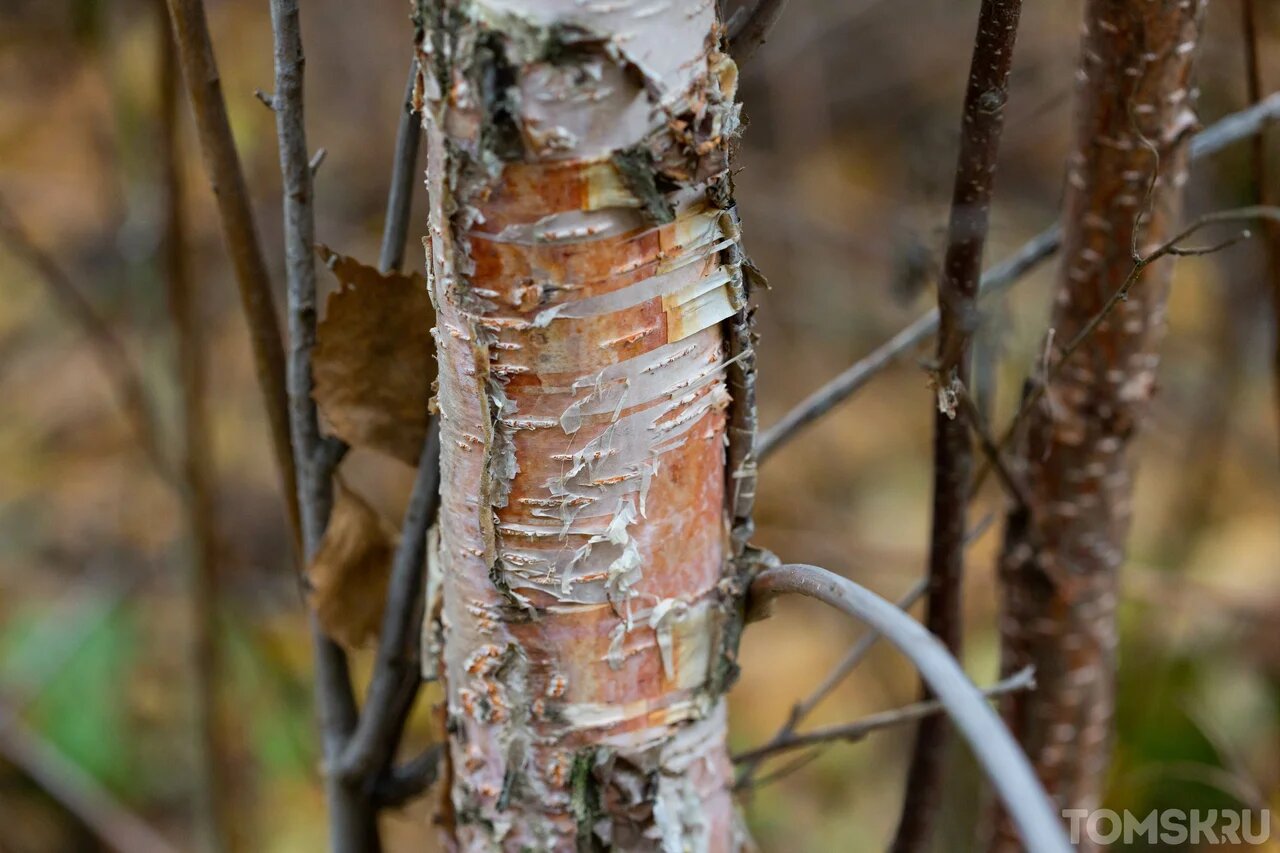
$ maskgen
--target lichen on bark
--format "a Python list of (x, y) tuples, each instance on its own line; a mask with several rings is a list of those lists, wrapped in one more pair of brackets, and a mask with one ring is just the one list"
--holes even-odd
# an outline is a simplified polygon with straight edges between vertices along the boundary
[[(437, 313), (443, 488), (437, 544), (431, 558), (439, 621), (426, 635), (440, 639), (449, 733), (451, 842), (466, 850), (733, 850), (742, 838), (732, 811), (720, 669), (732, 647), (743, 584), (734, 582), (750, 503), (725, 487), (728, 393), (754, 384), (738, 225), (727, 176), (730, 146), (739, 129), (734, 62), (723, 53), (714, 3), (704, 0), (607, 3), (597, 0), (446, 0), (421, 9), (419, 94), (427, 133), (429, 193), (428, 284)], [(735, 454), (743, 471), (755, 425), (734, 400)]]

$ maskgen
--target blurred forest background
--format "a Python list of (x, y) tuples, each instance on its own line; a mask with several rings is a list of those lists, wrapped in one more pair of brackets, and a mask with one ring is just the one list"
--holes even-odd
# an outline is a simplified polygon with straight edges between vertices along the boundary
[[(142, 452), (94, 347), (31, 257), (32, 245), (52, 258), (125, 346), (157, 414), (163, 448), (176, 454), (179, 377), (161, 248), (164, 229), (162, 6), (153, 0), (3, 0), (0, 9), (0, 577), (0, 852), (99, 850), (89, 830), (47, 790), (91, 778), (107, 798), (95, 806), (146, 820), (178, 850), (193, 849), (194, 720), (190, 668), (189, 538), (179, 498)], [(1260, 246), (1247, 242), (1215, 256), (1177, 260), (1160, 391), (1139, 445), (1140, 471), (1130, 563), (1124, 568), (1118, 745), (1107, 805), (1128, 809), (1280, 807), (1280, 464), (1270, 371), (1272, 334)], [(954, 168), (957, 126), (977, 3), (946, 0), (794, 0), (774, 36), (744, 72), (743, 100), (751, 122), (736, 163), (747, 246), (774, 288), (760, 296), (762, 420), (765, 424), (930, 306)], [(210, 354), (208, 396), (221, 595), (216, 612), (228, 666), (221, 698), (244, 850), (322, 850), (324, 830), (306, 615), (233, 282), (184, 99), (179, 114), (191, 277)], [(916, 360), (907, 358), (762, 466), (758, 543), (843, 573), (894, 599), (922, 575), (928, 523), (932, 397)], [(405, 4), (309, 0), (304, 11), (309, 139), (328, 151), (317, 177), (317, 239), (370, 263), (376, 258), (393, 142), (412, 44)], [(989, 266), (1055, 219), (1069, 128), (1081, 2), (1028, 3), (1023, 13), (987, 257)], [(896, 821), (910, 733), (904, 728), (824, 750), (817, 759), (743, 795), (745, 813), (762, 850), (881, 850)], [(740, 749), (763, 742), (861, 632), (834, 611), (796, 603), (746, 633), (743, 678), (731, 696), (732, 742)], [(272, 115), (252, 94), (271, 85), (271, 33), (265, 1), (208, 0), (225, 94), (269, 255), (281, 280), (278, 156)], [(1007, 421), (1044, 331), (1053, 262), (987, 306), (983, 330), (998, 424)], [(1199, 77), (1204, 123), (1246, 105), (1238, 1), (1212, 2)], [(901, 657), (881, 648), (811, 718), (817, 724), (842, 721), (914, 700), (917, 680)], [(993, 567), (999, 525), (993, 525), (969, 552), (967, 668), (980, 684), (996, 678)], [(1189, 214), (1250, 201), (1249, 145), (1242, 143), (1193, 167)], [(411, 484), (408, 467), (356, 451), (343, 471), (390, 518), (398, 518)], [(945, 850), (965, 850), (980, 800), (977, 773), (957, 746), (958, 783), (947, 811)], [(434, 849), (433, 796), (387, 818), (392, 850)], [(1280, 87), (1280, 3), (1259, 3), (1267, 88)], [(1003, 506), (994, 482), (980, 499), (977, 517)], [(410, 731), (419, 746), (435, 736), (426, 712)], [(411, 235), (425, 229), (425, 198), (418, 192)], [(423, 258), (413, 235), (406, 267), (421, 270)]]

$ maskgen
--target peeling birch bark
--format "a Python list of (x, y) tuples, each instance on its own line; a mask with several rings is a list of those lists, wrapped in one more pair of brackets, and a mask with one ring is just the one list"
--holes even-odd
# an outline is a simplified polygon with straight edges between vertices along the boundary
[[(1004, 717), (1029, 754), (1045, 786), (1063, 808), (1098, 809), (1109, 760), (1115, 674), (1117, 573), (1122, 563), (1131, 510), (1131, 464), (1126, 451), (1154, 389), (1158, 339), (1162, 328), (1172, 264), (1148, 267), (1131, 292), (1061, 370), (1030, 417), (1020, 447), (1030, 498), (1030, 507), (1010, 513), (1000, 568), (1004, 596), (1001, 628), (1005, 674), (1033, 663), (1039, 689), (1004, 700)], [(1204, 6), (1203, 0), (1137, 3), (1124, 0), (1089, 0), (1086, 11), (1078, 83), (1075, 147), (1069, 161), (1063, 264), (1054, 302), (1049, 359), (1088, 324), (1133, 269), (1132, 246), (1144, 253), (1170, 238), (1179, 218), (1190, 136), (1196, 127), (1191, 74)], [(1021, 849), (1004, 820), (991, 849)], [(1142, 217), (1135, 244), (1135, 220)]]
[(726, 476), (726, 426), (731, 392), (754, 384), (739, 232), (727, 169), (730, 143), (739, 130), (735, 65), (721, 50), (721, 32), (712, 0), (445, 0), (423, 13), (418, 90), (426, 130), (430, 200), (428, 285), (437, 309), (443, 500), (431, 561), (432, 595), (439, 590), (434, 629), (446, 689), (450, 768), (446, 832), (462, 850), (735, 850), (744, 843), (732, 812), (723, 692), (739, 625), (741, 589), (734, 567), (745, 550), (753, 479), (754, 419), (734, 404), (736, 472)]

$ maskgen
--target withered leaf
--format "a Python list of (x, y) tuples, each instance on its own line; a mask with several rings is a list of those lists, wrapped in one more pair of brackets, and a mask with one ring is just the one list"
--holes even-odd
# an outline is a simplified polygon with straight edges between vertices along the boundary
[(416, 466), (425, 439), (427, 423), (427, 406), (436, 372), (431, 331), (436, 317), (421, 274), (384, 273), (321, 246), (320, 255), (339, 280), (340, 288), (329, 296), (325, 317), (319, 324), (313, 358), (314, 397), (330, 429), (349, 444), (378, 450)]
[(395, 530), (356, 493), (349, 489), (339, 477), (336, 481), (335, 500), (328, 527), (317, 551), (307, 570), (308, 599), (324, 633), (349, 649), (360, 648), (376, 640), (383, 615), (391, 565), (397, 539)]

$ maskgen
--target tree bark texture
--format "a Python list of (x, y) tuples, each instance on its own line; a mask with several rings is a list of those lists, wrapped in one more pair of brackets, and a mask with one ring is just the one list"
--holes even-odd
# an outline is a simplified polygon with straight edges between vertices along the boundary
[[(1003, 670), (1008, 674), (1033, 663), (1039, 689), (1003, 701), (1005, 719), (1027, 750), (1045, 786), (1062, 808), (1098, 808), (1108, 767), (1115, 678), (1117, 573), (1122, 563), (1131, 512), (1131, 466), (1127, 450), (1154, 389), (1158, 339), (1162, 329), (1172, 265), (1167, 261), (1145, 269), (1127, 301), (1121, 302), (1059, 371), (1029, 419), (1018, 448), (1031, 501), (1009, 513), (1001, 561)], [(1189, 140), (1196, 127), (1191, 76), (1205, 2), (1201, 0), (1088, 0), (1078, 81), (1074, 149), (1068, 162), (1063, 267), (1055, 290), (1047, 358), (1054, 364), (1061, 348), (1084, 328), (1134, 268), (1133, 250), (1144, 253), (1169, 239), (1179, 219)], [(1002, 820), (992, 849), (1019, 849), (1007, 822)]]
[(721, 50), (721, 32), (712, 0), (616, 3), (599, 0), (445, 0), (423, 11), (418, 92), (426, 131), (430, 201), (428, 283), (436, 307), (443, 481), (438, 546), (429, 556), (431, 585), (441, 591), (429, 624), (446, 684), (449, 749), (446, 833), (463, 850), (736, 850), (742, 843), (732, 805), (723, 693), (737, 631), (741, 587), (734, 584), (735, 523), (751, 490), (725, 474), (729, 388), (750, 357), (738, 225), (727, 170), (730, 143), (739, 129), (735, 64)]

